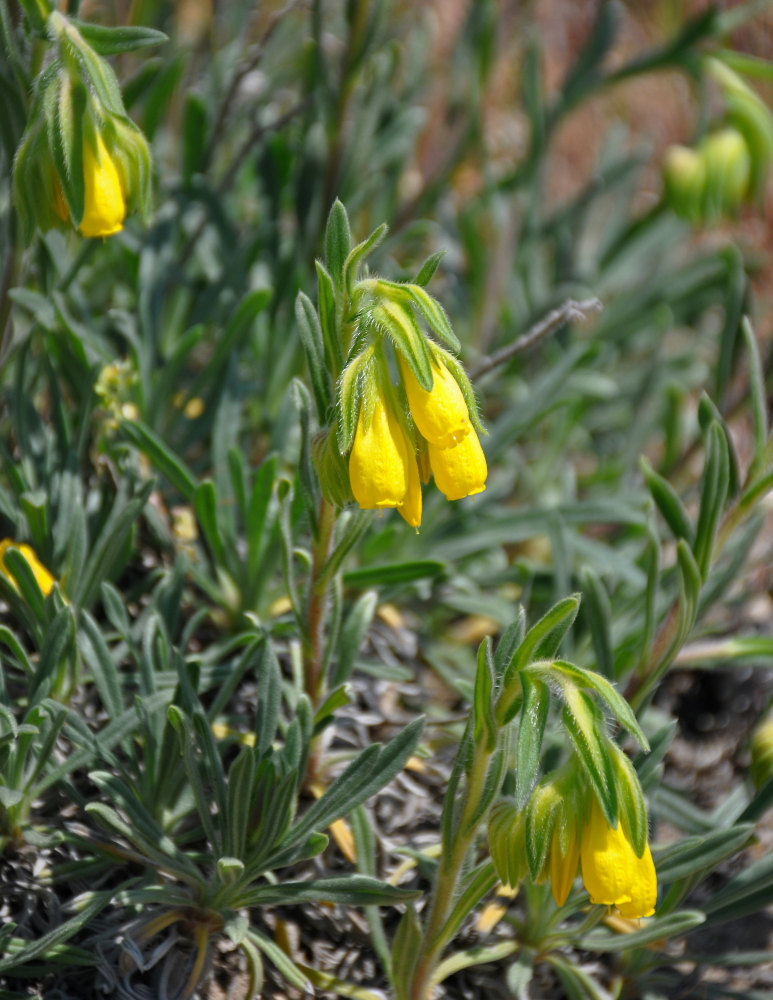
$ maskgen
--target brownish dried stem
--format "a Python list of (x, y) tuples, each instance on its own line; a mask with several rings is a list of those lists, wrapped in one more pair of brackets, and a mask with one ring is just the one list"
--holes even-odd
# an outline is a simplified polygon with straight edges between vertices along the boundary
[(204, 156), (204, 166), (208, 165), (221, 139), (235, 99), (242, 82), (248, 74), (257, 68), (264, 54), (267, 45), (274, 32), (286, 15), (301, 4), (301, 0), (290, 0), (282, 8), (270, 14), (267, 24), (260, 38), (251, 49), (247, 57), (237, 69), (226, 92), (215, 120), (213, 131)]
[(586, 319), (589, 313), (600, 311), (603, 307), (601, 301), (594, 297), (581, 301), (569, 300), (545, 316), (520, 337), (491, 355), (482, 358), (470, 373), (471, 379), (475, 380), (531, 347), (540, 340), (554, 332), (569, 321)]

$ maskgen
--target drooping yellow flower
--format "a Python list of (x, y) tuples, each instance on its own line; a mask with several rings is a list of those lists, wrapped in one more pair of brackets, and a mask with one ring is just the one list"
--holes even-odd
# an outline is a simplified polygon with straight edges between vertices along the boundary
[(47, 596), (54, 584), (54, 578), (40, 561), (32, 548), (25, 544), (18, 544), (10, 539), (3, 539), (0, 543), (0, 572), (18, 592), (18, 585), (11, 571), (5, 561), (5, 554), (9, 547), (13, 547), (19, 551), (29, 566), (38, 585), (43, 595)]
[[(413, 477), (418, 485), (418, 471), (413, 451), (395, 415), (380, 394), (375, 397), (370, 408), (363, 405), (359, 415), (354, 441), (349, 460), (349, 475), (353, 495), (362, 509), (401, 507), (408, 501), (406, 520), (415, 515), (416, 500), (412, 487)], [(421, 511), (419, 498), (419, 519)]]
[(410, 525), (417, 528), (420, 526), (422, 513), (422, 494), (419, 470), (416, 458), (411, 453), (411, 446), (405, 439), (408, 450), (406, 465), (406, 493), (403, 503), (398, 507), (398, 511), (405, 521)]
[(657, 893), (657, 880), (649, 844), (646, 844), (642, 856), (638, 857), (623, 828), (622, 822), (618, 821), (616, 829), (610, 826), (594, 795), (592, 801), (589, 822), (583, 829), (580, 854), (583, 881), (593, 903), (615, 906), (624, 917), (635, 918), (650, 916), (654, 911)]
[(85, 200), (83, 217), (79, 226), (80, 232), (87, 237), (104, 237), (112, 235), (122, 229), (126, 213), (125, 196), (117, 167), (107, 150), (101, 136), (97, 131), (96, 138), (96, 151), (87, 140), (83, 148), (84, 194)]
[(455, 444), (447, 448), (440, 448), (430, 442), (428, 447), (430, 462), (436, 484), (449, 501), (453, 501), (482, 492), (486, 488), (487, 464), (477, 434), (470, 428), (470, 432)]
[(423, 389), (406, 363), (400, 357), (400, 367), (412, 417), (419, 431), (428, 442), (442, 449), (449, 448), (463, 439), (472, 429), (468, 408), (458, 384), (445, 364), (436, 362), (432, 363), (433, 385), (430, 391)]
[(573, 823), (572, 823), (565, 832), (564, 844), (559, 830), (555, 829), (552, 837), (549, 861), (549, 866), (552, 895), (557, 905), (562, 906), (567, 899), (577, 873), (580, 856), (580, 846)]

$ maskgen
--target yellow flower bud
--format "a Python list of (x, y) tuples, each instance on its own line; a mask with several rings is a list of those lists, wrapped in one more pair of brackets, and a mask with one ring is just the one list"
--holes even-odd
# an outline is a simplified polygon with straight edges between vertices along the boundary
[(676, 213), (691, 221), (698, 221), (701, 216), (701, 206), (706, 184), (706, 165), (702, 156), (692, 148), (676, 144), (666, 151), (663, 163), (663, 174), (667, 196), (671, 206)]
[(748, 194), (751, 171), (751, 157), (743, 135), (736, 128), (728, 127), (710, 134), (703, 141), (699, 150), (706, 167), (706, 188), (704, 198), (705, 211), (709, 217), (717, 216), (724, 212), (734, 213)]
[(433, 385), (431, 390), (427, 391), (421, 387), (407, 363), (400, 357), (400, 367), (413, 419), (420, 433), (432, 444), (440, 448), (449, 448), (463, 439), (472, 429), (467, 405), (458, 384), (444, 363), (432, 363)]
[(580, 847), (573, 824), (566, 831), (566, 843), (562, 845), (562, 839), (558, 827), (554, 831), (550, 848), (549, 866), (552, 894), (557, 905), (562, 906), (567, 899), (577, 873), (580, 855)]
[(121, 180), (115, 164), (105, 146), (101, 134), (96, 134), (96, 151), (87, 140), (84, 144), (83, 159), (85, 198), (84, 214), (79, 226), (80, 232), (87, 237), (104, 237), (112, 235), (122, 229), (126, 211), (125, 197)]
[[(358, 504), (364, 509), (406, 506), (404, 516), (413, 524), (417, 515), (415, 487), (419, 488), (418, 469), (413, 451), (396, 417), (381, 395), (377, 395), (369, 412), (365, 404), (361, 409), (349, 461), (349, 475), (352, 491)], [(420, 520), (421, 509), (419, 496), (418, 515)]]
[(437, 486), (450, 502), (481, 492), (485, 489), (487, 473), (487, 464), (477, 434), (472, 429), (460, 441), (448, 448), (440, 448), (430, 442), (428, 448), (431, 467)]
[(19, 551), (29, 566), (38, 585), (43, 595), (48, 595), (54, 584), (54, 578), (40, 561), (32, 548), (25, 544), (18, 544), (10, 539), (3, 539), (0, 543), (0, 572), (13, 587), (18, 591), (18, 585), (11, 571), (5, 561), (5, 553), (11, 546)]
[(616, 829), (610, 826), (594, 795), (592, 800), (589, 823), (583, 829), (580, 854), (583, 881), (593, 903), (615, 906), (624, 917), (635, 918), (650, 916), (654, 911), (657, 893), (657, 880), (651, 853), (648, 843), (641, 857), (637, 856), (619, 820)]

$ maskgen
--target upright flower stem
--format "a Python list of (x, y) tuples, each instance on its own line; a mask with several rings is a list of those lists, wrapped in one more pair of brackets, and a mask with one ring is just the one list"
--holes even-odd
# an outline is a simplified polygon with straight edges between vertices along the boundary
[(304, 671), (306, 692), (315, 707), (320, 694), (324, 653), (325, 622), (328, 588), (322, 572), (328, 557), (336, 519), (336, 508), (322, 497), (320, 502), (318, 526), (318, 535), (312, 546), (312, 562), (307, 611), (307, 635), (304, 653)]
[[(322, 497), (320, 503), (317, 536), (312, 545), (312, 563), (308, 594), (306, 621), (306, 635), (304, 643), (304, 686), (313, 708), (316, 709), (325, 696), (323, 676), (326, 620), (329, 578), (323, 575), (323, 570), (329, 555), (337, 514), (336, 508)], [(311, 738), (305, 784), (308, 789), (318, 778), (320, 752), (319, 736)]]
[(459, 821), (458, 831), (450, 851), (442, 855), (424, 932), (422, 949), (415, 969), (410, 996), (412, 1000), (428, 1000), (432, 984), (432, 978), (443, 950), (448, 942), (447, 925), (455, 900), (464, 863), (484, 816), (473, 821), (483, 793), (488, 766), (495, 749), (476, 742), (468, 776), (464, 804)]

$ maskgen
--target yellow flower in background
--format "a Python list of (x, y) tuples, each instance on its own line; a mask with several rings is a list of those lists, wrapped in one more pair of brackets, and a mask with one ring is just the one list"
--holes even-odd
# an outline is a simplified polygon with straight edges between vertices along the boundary
[(116, 165), (107, 150), (101, 136), (97, 131), (95, 151), (88, 141), (84, 143), (83, 160), (85, 195), (84, 214), (79, 226), (80, 232), (87, 237), (106, 237), (114, 234), (122, 229), (126, 213), (126, 205), (123, 187)]
[(575, 827), (571, 820), (566, 820), (570, 824), (564, 833), (566, 837), (562, 838), (559, 830), (555, 829), (552, 838), (549, 859), (549, 868), (552, 894), (557, 906), (563, 905), (567, 898), (571, 889), (577, 873), (580, 857), (580, 846)]
[(370, 410), (364, 405), (361, 409), (349, 461), (349, 474), (352, 492), (358, 504), (364, 509), (400, 507), (409, 499), (409, 516), (415, 515), (415, 497), (413, 478), (418, 485), (418, 471), (413, 451), (396, 417), (381, 395), (376, 395)]
[(453, 501), (482, 492), (485, 488), (487, 475), (487, 464), (477, 434), (470, 428), (470, 432), (457, 443), (447, 448), (441, 448), (430, 442), (428, 447), (431, 468), (437, 486), (449, 501)]
[(593, 903), (615, 906), (623, 917), (636, 918), (650, 916), (654, 911), (657, 894), (657, 880), (649, 844), (646, 844), (642, 856), (638, 857), (623, 828), (622, 822), (618, 821), (616, 829), (611, 827), (595, 797), (593, 795), (589, 822), (583, 830), (580, 855), (583, 881)]
[(39, 560), (33, 549), (25, 544), (18, 544), (10, 539), (3, 539), (0, 543), (0, 572), (18, 592), (18, 585), (11, 571), (5, 561), (5, 553), (11, 546), (19, 551), (29, 566), (43, 595), (47, 596), (51, 590), (55, 581), (53, 576)]
[(430, 391), (423, 389), (406, 363), (400, 357), (400, 367), (412, 417), (419, 431), (428, 442), (440, 448), (449, 448), (463, 439), (472, 429), (467, 405), (457, 382), (444, 363), (432, 363), (433, 385)]

